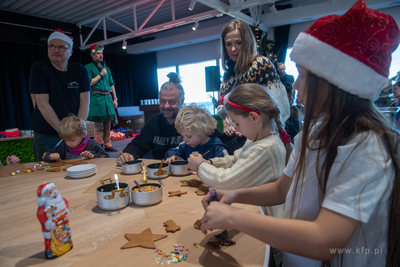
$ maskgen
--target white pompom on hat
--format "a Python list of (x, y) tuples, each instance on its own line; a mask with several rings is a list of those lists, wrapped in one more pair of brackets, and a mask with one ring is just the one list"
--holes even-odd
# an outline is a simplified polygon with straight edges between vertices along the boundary
[(73, 45), (73, 37), (67, 35), (59, 29), (58, 29), (50, 35), (47, 43), (49, 44), (50, 41), (54, 39), (59, 39), (64, 41), (68, 43), (71, 47), (72, 49)]
[(37, 190), (37, 197), (38, 195), (37, 202), (38, 206), (41, 207), (45, 205), (46, 203), (46, 198), (44, 197), (46, 192), (47, 191), (55, 186), (54, 184), (50, 182), (46, 182), (39, 186)]
[(297, 37), (290, 56), (293, 61), (302, 66), (319, 77), (323, 78), (332, 84), (349, 93), (365, 99), (375, 100), (387, 82), (391, 60), (391, 54), (397, 49), (400, 39), (400, 30), (393, 17), (378, 11), (368, 8), (363, 0), (358, 0), (343, 16), (335, 15), (326, 16), (319, 19)]

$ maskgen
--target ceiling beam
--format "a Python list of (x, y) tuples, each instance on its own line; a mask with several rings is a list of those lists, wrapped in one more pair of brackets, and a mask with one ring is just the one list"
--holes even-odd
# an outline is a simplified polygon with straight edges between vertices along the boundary
[(226, 23), (215, 25), (216, 26), (209, 27), (202, 29), (198, 29), (195, 31), (190, 30), (189, 32), (178, 34), (173, 34), (166, 37), (148, 41), (146, 42), (127, 46), (127, 53), (132, 54), (138, 54), (163, 50), (173, 48), (204, 42), (213, 40), (220, 39), (220, 35)]
[(96, 14), (96, 16), (90, 15), (89, 18), (80, 20), (77, 24), (78, 26), (86, 24), (99, 19), (105, 16), (111, 15), (112, 14), (117, 13), (124, 10), (138, 5), (145, 2), (152, 1), (150, 0), (137, 0), (139, 1), (131, 2), (129, 0), (129, 2), (118, 6), (112, 9)]
[[(171, 21), (161, 24), (153, 26), (143, 29), (141, 29), (107, 39), (102, 40), (100, 41), (96, 41), (96, 45), (97, 44), (101, 46), (109, 44), (136, 37), (151, 33), (153, 33), (165, 30), (179, 26), (210, 18), (220, 15), (220, 12), (216, 10), (212, 10), (197, 14), (183, 18)], [(92, 44), (85, 44), (90, 36), (97, 27), (100, 19), (89, 35), (83, 43), (80, 48), (82, 50), (89, 48)]]
[[(214, 9), (219, 11), (224, 14), (228, 15), (234, 18), (243, 20), (244, 21), (248, 24), (253, 26), (258, 25), (258, 27), (262, 30), (267, 32), (270, 28), (268, 26), (241, 12), (242, 7), (231, 8), (231, 6), (223, 3), (219, 1), (211, 0), (196, 0), (199, 2)], [(257, 4), (267, 3), (270, 0), (260, 0)], [(255, 0), (251, 0), (252, 3), (249, 5), (256, 5), (256, 4)]]
[[(316, 20), (321, 17), (329, 15), (336, 14), (341, 15), (345, 13), (354, 3), (353, 1), (343, 0), (335, 0), (335, 4), (330, 4), (328, 1), (321, 3), (310, 5), (293, 8), (283, 9), (285, 10), (279, 10), (279, 16), (274, 16), (270, 14), (266, 14), (262, 15), (261, 19), (262, 23), (271, 27), (293, 24), (308, 21)], [(400, 5), (400, 1), (386, 0), (366, 0), (365, 2), (369, 8), (375, 9), (379, 9), (386, 8), (391, 6)]]

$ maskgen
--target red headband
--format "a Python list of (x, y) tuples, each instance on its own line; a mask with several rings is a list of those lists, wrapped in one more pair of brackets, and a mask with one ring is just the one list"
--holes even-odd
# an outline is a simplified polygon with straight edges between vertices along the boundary
[(258, 113), (256, 114), (260, 115), (260, 112), (253, 110), (247, 108), (234, 103), (229, 100), (227, 100), (227, 104), (228, 103), (232, 106), (241, 110), (248, 112), (248, 113), (253, 112)]

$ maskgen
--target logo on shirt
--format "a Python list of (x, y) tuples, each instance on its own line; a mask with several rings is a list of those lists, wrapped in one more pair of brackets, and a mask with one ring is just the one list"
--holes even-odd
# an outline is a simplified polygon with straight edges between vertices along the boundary
[(165, 137), (155, 136), (154, 136), (153, 141), (154, 144), (161, 145), (179, 145), (183, 140), (184, 139), (180, 136)]
[(75, 89), (79, 88), (79, 84), (76, 82), (72, 82), (68, 84), (68, 89)]

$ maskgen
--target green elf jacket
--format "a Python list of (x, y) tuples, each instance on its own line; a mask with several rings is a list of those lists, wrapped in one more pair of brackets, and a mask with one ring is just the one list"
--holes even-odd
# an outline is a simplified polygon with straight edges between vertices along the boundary
[[(97, 122), (105, 122), (111, 120), (112, 122), (116, 118), (115, 111), (110, 93), (111, 93), (111, 85), (115, 84), (112, 77), (110, 69), (106, 65), (107, 74), (100, 79), (96, 84), (91, 87), (93, 91), (104, 91), (106, 94), (91, 92), (90, 97), (90, 103), (89, 112), (87, 120)], [(87, 68), (90, 80), (99, 75), (103, 67), (103, 66), (99, 67), (95, 61), (91, 61), (93, 62), (88, 64), (85, 67)]]

